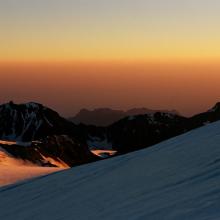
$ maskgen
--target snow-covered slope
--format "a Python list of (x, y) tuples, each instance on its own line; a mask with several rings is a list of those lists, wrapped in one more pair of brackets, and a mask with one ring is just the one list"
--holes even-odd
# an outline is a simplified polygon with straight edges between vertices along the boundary
[(39, 220), (60, 220), (73, 219), (82, 220), (95, 219), (110, 220), (114, 219), (173, 220), (220, 220), (220, 122), (217, 122), (169, 140), (150, 148), (107, 160), (75, 168), (51, 175), (43, 177), (24, 183), (1, 188), (0, 191), (0, 219), (9, 220), (24, 220), (28, 219)]
[(13, 165), (11, 164), (7, 166), (0, 166), (0, 186), (2, 186), (14, 183), (20, 181), (18, 182), (22, 181), (36, 177), (45, 175), (51, 173), (59, 171), (64, 169), (52, 167), (43, 167), (31, 166), (23, 164), (17, 165), (19, 164)]

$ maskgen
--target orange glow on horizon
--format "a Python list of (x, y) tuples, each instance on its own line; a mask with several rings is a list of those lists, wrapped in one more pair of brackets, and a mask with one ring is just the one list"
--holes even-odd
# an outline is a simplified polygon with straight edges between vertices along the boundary
[(84, 108), (109, 107), (117, 109), (127, 109), (135, 107), (146, 107), (156, 109), (176, 109), (185, 115), (189, 115), (206, 110), (212, 106), (215, 102), (220, 101), (220, 92), (219, 88), (220, 76), (220, 65), (216, 62), (204, 63), (200, 62), (196, 63), (192, 62), (188, 63), (181, 62), (177, 63), (167, 62), (118, 62), (114, 61), (104, 62), (84, 62), (79, 62), (20, 62), (14, 63), (8, 62), (0, 63), (0, 81), (4, 82), (0, 88), (0, 98), (1, 102), (7, 102), (11, 100), (18, 102), (36, 101), (52, 107), (63, 115), (68, 116), (74, 115), (79, 109)]

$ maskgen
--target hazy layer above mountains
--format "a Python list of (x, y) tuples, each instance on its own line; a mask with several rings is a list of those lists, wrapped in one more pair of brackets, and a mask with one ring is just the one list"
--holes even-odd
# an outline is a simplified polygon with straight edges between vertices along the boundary
[(138, 63), (130, 62), (123, 63), (117, 62), (97, 63), (85, 62), (81, 63), (77, 62), (69, 63), (6, 63), (4, 64), (0, 62), (0, 80), (1, 84), (0, 91), (0, 99), (2, 103), (12, 100), (17, 103), (25, 103), (31, 101), (42, 103), (58, 112), (65, 117), (73, 117), (81, 108), (91, 109), (103, 107), (126, 110), (131, 108), (140, 107), (148, 107), (152, 109), (175, 109), (185, 116), (191, 116), (199, 112), (203, 112), (219, 100), (220, 94), (219, 86), (220, 76), (220, 66), (219, 62), (215, 64), (206, 64), (200, 62), (196, 64), (188, 63)]

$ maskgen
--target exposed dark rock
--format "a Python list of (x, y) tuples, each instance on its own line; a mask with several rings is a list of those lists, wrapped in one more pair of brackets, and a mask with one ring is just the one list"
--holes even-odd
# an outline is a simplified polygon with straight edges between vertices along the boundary
[(217, 103), (215, 106), (206, 112), (198, 114), (190, 118), (188, 124), (189, 124), (189, 128), (187, 129), (192, 129), (197, 128), (210, 123), (220, 120), (220, 103)]
[(71, 167), (91, 162), (93, 162), (99, 159), (98, 157), (91, 153), (87, 145), (81, 143), (75, 139), (71, 137), (64, 135), (60, 135), (62, 136), (50, 136), (42, 140), (41, 144), (37, 144), (37, 148), (43, 155), (47, 157), (47, 156), (60, 159), (62, 161), (63, 161)]
[(137, 116), (133, 116), (123, 119), (109, 127), (108, 132), (108, 138), (112, 143), (112, 147), (120, 153), (125, 153), (136, 150), (151, 146), (162, 141), (178, 135), (183, 133), (186, 131), (187, 119), (183, 117), (176, 115), (166, 113), (162, 113), (158, 112), (159, 113)]

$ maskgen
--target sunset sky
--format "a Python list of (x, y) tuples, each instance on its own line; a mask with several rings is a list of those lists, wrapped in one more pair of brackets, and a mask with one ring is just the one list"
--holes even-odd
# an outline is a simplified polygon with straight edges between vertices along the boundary
[(82, 108), (108, 107), (125, 109), (133, 107), (140, 107), (176, 109), (183, 113), (188, 115), (205, 110), (220, 99), (220, 0), (214, 0), (61, 0), (2, 0), (0, 6), (0, 103), (12, 100), (17, 102), (34, 101), (43, 103), (58, 110), (62, 115), (70, 116)]

